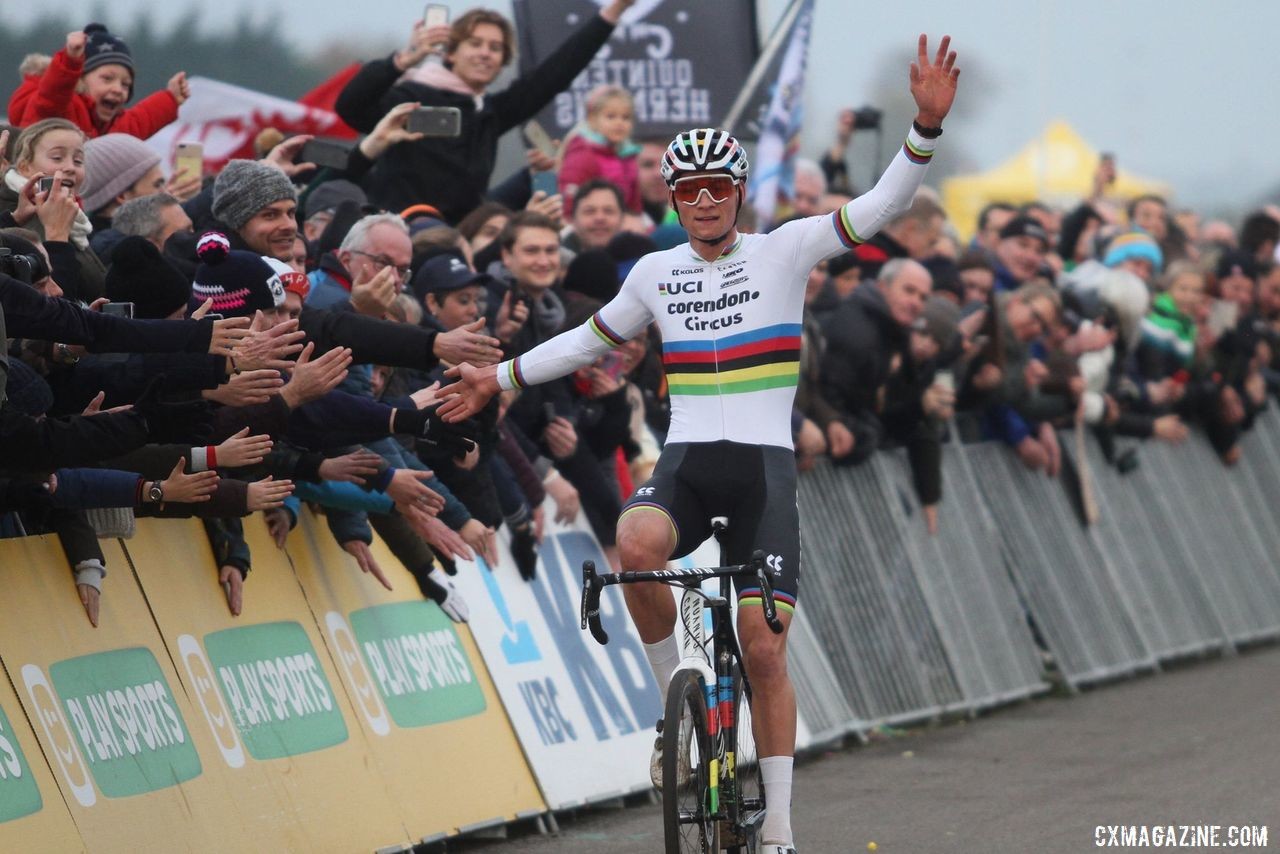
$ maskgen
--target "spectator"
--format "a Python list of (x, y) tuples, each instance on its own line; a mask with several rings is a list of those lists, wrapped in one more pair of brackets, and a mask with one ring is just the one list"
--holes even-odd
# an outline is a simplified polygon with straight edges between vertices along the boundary
[(10, 119), (19, 126), (30, 125), (47, 118), (64, 118), (70, 120), (88, 136), (95, 137), (112, 132), (125, 133), (144, 139), (176, 120), (178, 107), (188, 99), (190, 94), (185, 72), (179, 72), (170, 79), (164, 91), (152, 94), (130, 109), (124, 106), (133, 96), (134, 65), (131, 53), (124, 41), (112, 34), (102, 24), (89, 24), (83, 32), (68, 33), (64, 49), (57, 52), (43, 73), (26, 77), (9, 102)]
[(84, 147), (85, 180), (81, 198), (82, 205), (97, 233), (110, 227), (112, 217), (120, 205), (129, 199), (159, 193), (164, 187), (165, 180), (161, 170), (159, 155), (140, 140), (127, 134), (109, 134), (87, 141)]
[(637, 182), (644, 212), (655, 227), (678, 223), (675, 211), (670, 208), (670, 193), (660, 173), (661, 160), (666, 148), (666, 141), (645, 140), (641, 145), (641, 149), (637, 156)]
[(879, 232), (855, 248), (854, 253), (857, 259), (861, 278), (868, 280), (876, 278), (881, 267), (889, 260), (897, 258), (910, 258), (921, 261), (933, 254), (934, 245), (942, 234), (946, 216), (941, 207), (927, 194), (918, 193), (907, 210), (889, 223)]
[[(428, 29), (416, 23), (408, 46), (385, 59), (366, 63), (337, 98), (336, 111), (351, 127), (368, 132), (389, 109), (407, 101), (431, 107), (457, 107), (464, 116), (458, 137), (426, 139), (394, 146), (379, 159), (363, 183), (372, 200), (395, 211), (423, 201), (435, 205), (449, 223), (456, 223), (481, 202), (493, 170), (499, 136), (533, 116), (577, 76), (609, 37), (620, 16), (635, 0), (612, 0), (531, 72), (518, 78), (502, 92), (488, 93), (488, 88), (515, 54), (515, 31), (507, 19), (490, 10), (472, 9), (447, 26)], [(420, 63), (444, 44), (443, 64)]]
[(804, 158), (797, 158), (794, 162), (794, 178), (790, 202), (791, 216), (798, 217), (805, 217), (827, 212), (822, 209), (822, 201), (826, 193), (827, 183), (821, 167), (814, 161)]
[(994, 290), (995, 274), (989, 255), (981, 250), (971, 249), (962, 256), (957, 264), (957, 271), (963, 290), (961, 305), (967, 308), (987, 305)]
[(367, 204), (367, 198), (363, 190), (357, 185), (346, 179), (335, 179), (322, 183), (308, 194), (304, 203), (303, 237), (310, 243), (317, 240), (333, 218), (334, 212), (342, 202), (350, 201), (360, 206)]
[(1157, 242), (1162, 244), (1168, 235), (1168, 213), (1167, 204), (1162, 197), (1152, 194), (1135, 197), (1130, 203), (1127, 210), (1129, 223), (1132, 227), (1141, 229), (1151, 235)]
[(485, 249), (491, 246), (503, 231), (513, 212), (504, 205), (496, 202), (485, 202), (470, 212), (458, 225), (458, 230), (468, 242), (473, 258), (477, 256)]
[(336, 252), (326, 254), (320, 259), (319, 268), (310, 274), (311, 290), (307, 303), (310, 307), (323, 309), (339, 307), (349, 304), (357, 312), (379, 318), (383, 317), (395, 296), (408, 280), (413, 251), (408, 228), (400, 217), (390, 214), (372, 214), (361, 219), (354, 224)]
[(218, 176), (213, 185), (211, 212), (216, 221), (196, 224), (199, 231), (222, 230), (232, 241), (232, 248), (243, 249), (281, 260), (289, 260), (298, 230), (296, 220), (297, 192), (289, 178), (281, 169), (265, 163), (246, 160), (231, 160)]
[(895, 259), (882, 267), (876, 281), (864, 283), (833, 312), (823, 330), (827, 345), (821, 364), (820, 393), (838, 415), (824, 424), (819, 422), (826, 436), (830, 453), (836, 463), (857, 464), (866, 460), (880, 446), (882, 438), (883, 389), (894, 369), (912, 369), (906, 360), (910, 329), (919, 317), (932, 284), (928, 273), (920, 263), (909, 259)]
[(634, 126), (634, 105), (630, 92), (620, 86), (606, 85), (595, 88), (586, 96), (586, 120), (572, 130), (562, 149), (558, 178), (560, 193), (564, 202), (564, 214), (567, 218), (574, 213), (574, 201), (580, 186), (594, 179), (604, 179), (619, 189), (623, 197), (622, 209), (635, 213), (641, 212), (637, 158), (641, 148), (630, 139)]
[(1259, 264), (1273, 261), (1280, 238), (1280, 221), (1264, 211), (1256, 211), (1247, 216), (1243, 222), (1240, 231), (1240, 248), (1253, 256), (1254, 260)]
[(610, 242), (621, 231), (623, 214), (623, 195), (616, 185), (602, 179), (592, 179), (579, 186), (571, 208), (571, 219), (572, 233), (563, 243), (575, 252), (606, 248)]
[(1009, 220), (1000, 230), (994, 253), (994, 287), (997, 292), (1013, 290), (1037, 276), (1044, 265), (1049, 246), (1049, 238), (1041, 225), (1029, 216), (1019, 215)]
[(1012, 205), (1005, 202), (992, 202), (983, 208), (979, 215), (976, 234), (973, 239), (973, 246), (991, 253), (995, 252), (1000, 239), (1000, 233), (1009, 222), (1017, 216), (1017, 209)]
[(560, 275), (560, 250), (558, 233), (550, 220), (537, 214), (522, 212), (512, 217), (499, 240), (505, 277), (509, 287), (496, 299), (490, 299), (490, 307), (524, 301), (528, 310), (528, 320), (511, 330), (512, 318), (497, 316), (494, 327), (496, 336), (504, 342), (504, 351), (510, 356), (518, 355), (556, 334), (564, 322), (565, 310), (562, 302), (552, 289)]
[(191, 234), (193, 228), (191, 220), (177, 198), (165, 192), (133, 199), (121, 205), (113, 218), (113, 227), (122, 237), (142, 236), (162, 250), (166, 249), (170, 237), (176, 234)]
[(1057, 251), (1059, 256), (1063, 261), (1065, 271), (1069, 272), (1077, 266), (1093, 258), (1095, 254), (1094, 242), (1103, 223), (1102, 215), (1091, 205), (1086, 202), (1081, 204), (1062, 219)]

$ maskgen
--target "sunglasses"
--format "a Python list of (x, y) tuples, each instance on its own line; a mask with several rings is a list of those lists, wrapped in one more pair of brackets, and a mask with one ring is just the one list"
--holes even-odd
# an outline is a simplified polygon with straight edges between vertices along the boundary
[(674, 184), (673, 193), (676, 200), (682, 204), (692, 206), (698, 203), (703, 192), (706, 192), (713, 204), (720, 204), (729, 199), (738, 180), (728, 175), (716, 174), (685, 177), (678, 179)]

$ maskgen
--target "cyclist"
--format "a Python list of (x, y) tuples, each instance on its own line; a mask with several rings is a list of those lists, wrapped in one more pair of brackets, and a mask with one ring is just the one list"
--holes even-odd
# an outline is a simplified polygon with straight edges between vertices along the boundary
[[(706, 128), (681, 132), (663, 156), (662, 172), (690, 243), (643, 257), (631, 271), (617, 296), (580, 327), (568, 330), (510, 361), (480, 369), (464, 363), (449, 371), (458, 381), (441, 391), (450, 398), (440, 407), (441, 417), (454, 421), (474, 414), (494, 393), (552, 380), (587, 365), (655, 321), (660, 329), (672, 410), (670, 435), (652, 477), (628, 499), (617, 524), (617, 545), (624, 570), (651, 570), (689, 552), (709, 536), (712, 515), (730, 517), (725, 552), (730, 563), (746, 562), (754, 548), (766, 552), (782, 624), (789, 627), (797, 592), (800, 564), (799, 529), (790, 418), (797, 379), (805, 280), (811, 267), (864, 241), (909, 205), (920, 185), (954, 98), (959, 71), (947, 36), (930, 62), (926, 36), (920, 35), (909, 83), (918, 111), (905, 144), (874, 188), (833, 213), (791, 221), (766, 235), (737, 233), (737, 215), (744, 201), (748, 165), (744, 150), (726, 131)], [(774, 636), (763, 620), (759, 588), (740, 589), (737, 631), (754, 696), (752, 712), (768, 811), (761, 832), (764, 854), (795, 854), (790, 821), (791, 781), (796, 725), (795, 695), (786, 670), (786, 632)], [(676, 605), (671, 589), (657, 583), (625, 585), (626, 602), (664, 695), (681, 653), (675, 634)], [(661, 780), (660, 749), (650, 768), (656, 784)]]

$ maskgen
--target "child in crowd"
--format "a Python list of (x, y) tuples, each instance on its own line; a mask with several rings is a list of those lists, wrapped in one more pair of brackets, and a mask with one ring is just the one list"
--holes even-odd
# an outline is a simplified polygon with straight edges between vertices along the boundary
[(154, 93), (129, 109), (124, 106), (133, 96), (134, 64), (128, 45), (100, 24), (89, 24), (83, 32), (68, 33), (65, 48), (56, 53), (46, 67), (39, 57), (29, 56), (23, 62), (24, 79), (9, 101), (9, 119), (14, 125), (25, 126), (47, 118), (67, 118), (92, 138), (111, 132), (128, 134), (145, 139), (177, 119), (179, 106), (186, 101), (190, 94), (185, 72), (179, 72), (170, 79), (165, 90)]
[(635, 213), (641, 212), (641, 199), (639, 191), (637, 157), (641, 148), (630, 139), (634, 124), (634, 106), (631, 94), (620, 86), (605, 85), (592, 90), (586, 98), (586, 119), (570, 132), (562, 151), (562, 161), (559, 167), (559, 189), (564, 201), (564, 215), (567, 220), (571, 214), (573, 199), (579, 186), (594, 178), (602, 178), (616, 185), (622, 191), (626, 210)]

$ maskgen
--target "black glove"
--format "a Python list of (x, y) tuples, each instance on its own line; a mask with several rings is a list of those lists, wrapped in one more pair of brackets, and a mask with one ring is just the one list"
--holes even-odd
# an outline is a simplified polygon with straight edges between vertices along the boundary
[(510, 550), (515, 561), (521, 577), (526, 581), (531, 581), (535, 580), (538, 557), (538, 548), (531, 522), (527, 521), (520, 526), (511, 528)]
[(159, 399), (159, 389), (164, 379), (163, 375), (152, 380), (134, 405), (134, 410), (146, 419), (151, 441), (161, 444), (189, 444), (197, 446), (205, 444), (212, 433), (212, 412), (210, 406), (202, 400), (179, 403), (165, 403)]
[(448, 423), (436, 415), (434, 408), (415, 410), (397, 408), (393, 421), (394, 432), (412, 435), (433, 450), (441, 450), (455, 457), (461, 457), (473, 450), (478, 432), (478, 426), (472, 418), (456, 423)]

